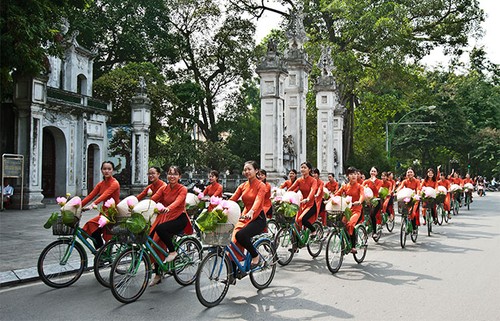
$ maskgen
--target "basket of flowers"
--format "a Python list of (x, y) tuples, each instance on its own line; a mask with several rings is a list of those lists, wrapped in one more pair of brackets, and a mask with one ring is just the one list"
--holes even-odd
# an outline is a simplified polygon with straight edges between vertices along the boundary
[(61, 206), (60, 212), (56, 212), (52, 213), (48, 220), (43, 227), (47, 229), (52, 227), (53, 233), (55, 235), (71, 235), (74, 233), (74, 229), (78, 224), (80, 220), (82, 208), (81, 203), (80, 197), (76, 196), (68, 200), (71, 194), (66, 194), (66, 197), (59, 197), (56, 199), (57, 203)]
[(432, 187), (424, 186), (421, 191), (421, 199), (423, 203), (423, 207), (426, 208), (432, 207), (436, 202), (436, 198), (437, 194), (436, 190)]
[(331, 227), (334, 226), (341, 226), (344, 215), (348, 221), (352, 214), (350, 210), (352, 197), (348, 196), (346, 197), (336, 196), (332, 196), (328, 201), (325, 206), (325, 210), (327, 214), (327, 226)]
[(460, 196), (462, 192), (463, 191), (461, 186), (457, 184), (451, 184), (450, 188), (450, 192), (455, 196)]
[(438, 186), (436, 196), (436, 203), (439, 204), (444, 203), (445, 199), (446, 199), (446, 195), (448, 192), (446, 188), (447, 187), (442, 186)]
[(239, 220), (241, 212), (240, 206), (236, 202), (229, 200), (223, 200), (221, 199), (217, 206), (210, 211), (205, 210), (200, 214), (195, 223), (202, 232), (202, 243), (209, 245), (217, 245), (224, 246), (230, 243), (232, 233), (234, 226)]
[(297, 192), (287, 191), (281, 196), (275, 196), (272, 202), (273, 204), (273, 213), (275, 214), (275, 218), (278, 224), (286, 224), (293, 223), (297, 214), (299, 210), (300, 196)]

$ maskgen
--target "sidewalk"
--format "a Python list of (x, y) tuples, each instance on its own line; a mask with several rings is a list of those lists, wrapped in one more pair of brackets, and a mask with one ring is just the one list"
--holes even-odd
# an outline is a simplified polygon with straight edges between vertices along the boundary
[[(51, 204), (43, 208), (27, 210), (6, 209), (5, 211), (0, 212), (0, 287), (38, 279), (37, 264), (38, 258), (41, 252), (48, 244), (57, 239), (57, 236), (52, 235), (52, 229), (45, 229), (43, 226), (52, 212), (58, 212), (61, 208), (56, 204)], [(89, 219), (98, 214), (97, 211), (85, 212), (82, 218), (81, 227)]]

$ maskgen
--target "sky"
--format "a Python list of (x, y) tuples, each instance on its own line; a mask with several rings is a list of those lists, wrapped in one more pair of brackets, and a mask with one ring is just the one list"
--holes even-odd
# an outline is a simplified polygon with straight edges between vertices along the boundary
[[(469, 43), (471, 48), (475, 45), (478, 47), (483, 45), (487, 54), (487, 58), (494, 63), (500, 64), (500, 0), (479, 0), (480, 6), (486, 13), (486, 20), (482, 24), (484, 31), (484, 37), (478, 40), (472, 39), (471, 38)], [(257, 23), (256, 37), (255, 38), (257, 42), (260, 42), (268, 33), (271, 29), (278, 27), (280, 19), (278, 15), (270, 13), (266, 13)], [(431, 68), (440, 64), (447, 65), (449, 59), (445, 56), (443, 54), (441, 49), (435, 49), (430, 55), (425, 57), (422, 62)]]

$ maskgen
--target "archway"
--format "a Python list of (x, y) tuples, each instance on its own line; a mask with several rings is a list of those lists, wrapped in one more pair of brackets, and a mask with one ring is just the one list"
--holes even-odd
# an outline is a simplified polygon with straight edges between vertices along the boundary
[(66, 194), (66, 186), (67, 179), (66, 175), (67, 171), (66, 158), (67, 153), (66, 148), (66, 142), (64, 134), (61, 130), (55, 127), (49, 126), (43, 129), (42, 140), (43, 138), (42, 153), (42, 193), (45, 198), (52, 198), (58, 196), (62, 196)]
[(99, 181), (100, 171), (100, 150), (98, 144), (89, 144), (87, 151), (87, 193), (90, 193), (94, 187)]

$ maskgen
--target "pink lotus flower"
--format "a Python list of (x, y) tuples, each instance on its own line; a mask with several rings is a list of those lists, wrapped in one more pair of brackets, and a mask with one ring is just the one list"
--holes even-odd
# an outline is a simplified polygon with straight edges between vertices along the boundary
[(61, 206), (65, 205), (67, 201), (67, 198), (63, 197), (57, 197), (56, 200), (57, 203)]
[(153, 192), (150, 187), (147, 192), (147, 196), (150, 197), (152, 196)]
[(297, 202), (296, 199), (292, 198), (291, 196), (287, 201), (292, 204), (297, 205), (299, 204)]
[(331, 198), (333, 204), (339, 205), (341, 202), (341, 197), (339, 196), (335, 196)]
[(107, 200), (104, 204), (105, 207), (108, 208), (109, 208), (115, 205), (116, 204), (113, 198), (111, 198)]
[(407, 197), (402, 200), (406, 203), (409, 203), (411, 199), (408, 197)]
[(73, 197), (67, 204), (68, 206), (72, 206), (76, 208), (80, 207), (82, 202), (80, 197)]
[(200, 188), (196, 187), (195, 188), (194, 186), (193, 191), (198, 194), (202, 192)]
[(167, 208), (161, 203), (157, 203), (155, 206), (155, 210), (158, 212), (162, 212)]
[(276, 196), (274, 199), (275, 202), (281, 202), (283, 200), (281, 196)]
[(102, 215), (99, 217), (98, 224), (99, 228), (101, 228), (105, 226), (109, 221), (104, 215)]
[(199, 200), (200, 198), (200, 200), (204, 198), (205, 197), (204, 193), (200, 192), (202, 193), (199, 193), (197, 196)]
[(223, 199), (219, 197), (213, 196), (210, 199), (210, 204), (215, 205), (219, 205), (219, 204)]
[(419, 201), (420, 201), (421, 198), (420, 195), (415, 195), (414, 198), (414, 200)]
[(345, 197), (347, 204), (350, 204), (352, 201), (352, 196), (347, 196)]
[[(136, 205), (133, 199), (129, 198), (128, 200), (127, 198), (127, 206), (131, 209)], [(110, 207), (109, 205), (108, 207)]]

